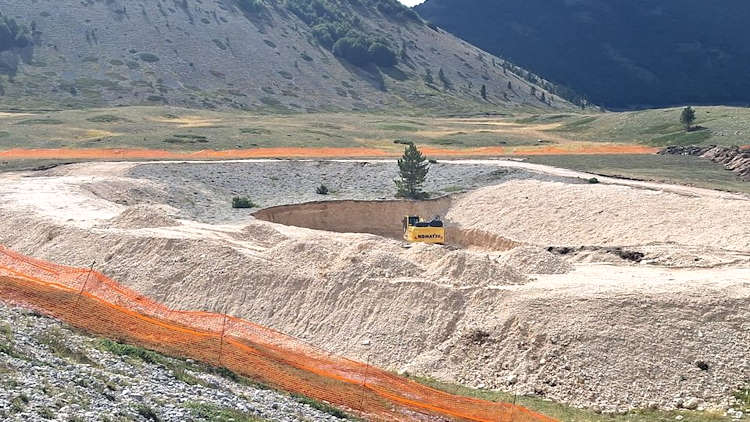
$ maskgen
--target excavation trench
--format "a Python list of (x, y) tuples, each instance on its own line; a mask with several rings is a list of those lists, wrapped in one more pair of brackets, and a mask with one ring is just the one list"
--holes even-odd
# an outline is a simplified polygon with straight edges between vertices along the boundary
[[(405, 215), (418, 215), (424, 218), (447, 215), (453, 201), (452, 197), (448, 196), (432, 200), (422, 201), (396, 200), (366, 201), (345, 200), (341, 201), (324, 201), (299, 204), (278, 206), (264, 209), (253, 214), (257, 219), (285, 225), (343, 233), (367, 233), (395, 239), (402, 239), (402, 228), (401, 221)], [(462, 248), (501, 251), (509, 250), (521, 245), (521, 243), (479, 229), (464, 229), (451, 221), (444, 219), (446, 230), (446, 244)]]

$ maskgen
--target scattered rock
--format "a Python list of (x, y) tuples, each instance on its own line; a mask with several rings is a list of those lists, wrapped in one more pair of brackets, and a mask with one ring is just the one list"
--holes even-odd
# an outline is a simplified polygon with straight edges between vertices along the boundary
[(708, 371), (709, 369), (709, 364), (704, 361), (700, 360), (699, 360), (695, 362), (695, 364), (696, 366), (703, 371)]

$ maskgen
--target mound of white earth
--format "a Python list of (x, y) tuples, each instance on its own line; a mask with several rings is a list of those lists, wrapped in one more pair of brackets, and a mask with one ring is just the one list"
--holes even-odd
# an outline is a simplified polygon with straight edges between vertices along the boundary
[(129, 207), (119, 215), (107, 221), (104, 225), (114, 228), (125, 229), (135, 229), (165, 227), (173, 227), (181, 224), (170, 215), (168, 207), (153, 205), (135, 205)]
[(513, 240), (543, 246), (623, 246), (668, 243), (675, 245), (707, 246), (717, 248), (750, 251), (750, 233), (745, 222), (750, 221), (750, 207), (747, 200), (718, 199), (714, 197), (695, 195), (686, 195), (657, 190), (638, 189), (626, 186), (577, 184), (528, 180), (513, 180), (494, 186), (479, 189), (461, 196), (455, 201), (445, 218), (465, 229), (475, 228), (499, 234)]
[(562, 258), (538, 247), (530, 246), (526, 246), (513, 249), (503, 254), (497, 261), (501, 264), (512, 268), (524, 274), (565, 274), (573, 270), (573, 266)]

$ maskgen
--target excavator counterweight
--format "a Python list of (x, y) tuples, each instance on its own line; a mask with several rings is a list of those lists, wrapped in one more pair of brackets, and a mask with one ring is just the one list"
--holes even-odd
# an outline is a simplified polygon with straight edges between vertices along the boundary
[(404, 235), (404, 240), (410, 243), (419, 243), (444, 244), (446, 239), (444, 225), (442, 221), (437, 217), (430, 221), (424, 221), (420, 216), (405, 216), (402, 222)]

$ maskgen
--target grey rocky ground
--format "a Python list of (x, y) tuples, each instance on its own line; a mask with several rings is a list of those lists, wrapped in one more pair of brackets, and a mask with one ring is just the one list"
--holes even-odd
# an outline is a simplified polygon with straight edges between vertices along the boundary
[[(129, 177), (150, 180), (168, 188), (166, 204), (181, 210), (188, 217), (209, 223), (233, 222), (246, 218), (248, 212), (233, 210), (227, 205), (234, 195), (247, 196), (260, 207), (265, 208), (273, 206), (323, 200), (358, 200), (393, 199), (396, 191), (393, 180), (397, 178), (397, 168), (392, 161), (285, 161), (210, 163), (205, 164), (185, 163), (140, 164), (128, 172)], [(434, 197), (498, 184), (511, 179), (533, 179), (547, 181), (557, 181), (578, 182), (572, 178), (564, 178), (486, 164), (455, 164), (438, 162), (432, 164), (432, 169), (425, 182), (424, 189)], [(121, 198), (126, 205), (133, 205), (134, 201), (144, 202), (144, 194)], [(322, 184), (330, 188), (330, 194), (326, 196), (317, 194), (315, 189)]]
[(0, 420), (15, 421), (143, 421), (147, 420), (178, 421), (214, 420), (218, 416), (237, 421), (331, 421), (339, 419), (330, 414), (315, 409), (285, 394), (253, 386), (211, 373), (191, 362), (178, 360), (146, 352), (146, 358), (135, 357), (135, 353), (125, 354), (112, 353), (104, 341), (76, 333), (59, 322), (24, 309), (0, 303)]

